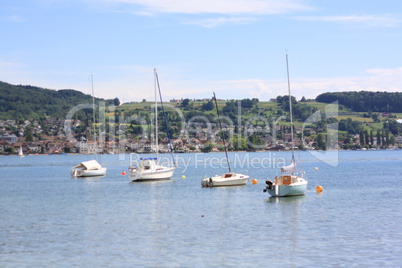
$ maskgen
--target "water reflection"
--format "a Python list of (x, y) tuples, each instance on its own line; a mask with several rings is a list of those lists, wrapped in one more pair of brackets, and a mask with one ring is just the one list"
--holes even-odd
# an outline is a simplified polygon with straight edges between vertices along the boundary
[(274, 196), (269, 197), (266, 201), (268, 203), (297, 203), (301, 202), (306, 199), (306, 195), (299, 195), (299, 196), (281, 197), (272, 197)]

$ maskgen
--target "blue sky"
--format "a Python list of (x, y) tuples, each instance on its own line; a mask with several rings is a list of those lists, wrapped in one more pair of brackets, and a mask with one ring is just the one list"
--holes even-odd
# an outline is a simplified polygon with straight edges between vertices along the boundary
[(402, 3), (398, 0), (369, 1), (359, 0), (196, 0), (190, 1), (162, 0), (0, 0), (0, 28), (2, 35), (0, 46), (0, 81), (16, 84), (32, 85), (53, 89), (74, 89), (91, 94), (90, 74), (93, 73), (95, 96), (105, 98), (118, 98), (124, 102), (154, 99), (153, 68), (157, 69), (164, 101), (174, 98), (208, 98), (215, 91), (218, 98), (229, 99), (257, 98), (264, 100), (287, 94), (285, 54), (289, 54), (290, 74), (292, 94), (299, 99), (303, 96), (313, 98), (324, 92), (365, 90), (376, 91), (402, 91)]

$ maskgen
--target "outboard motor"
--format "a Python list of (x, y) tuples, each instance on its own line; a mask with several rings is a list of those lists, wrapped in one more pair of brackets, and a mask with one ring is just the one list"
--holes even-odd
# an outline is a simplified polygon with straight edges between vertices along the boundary
[(264, 192), (265, 192), (269, 189), (273, 189), (273, 182), (270, 180), (266, 180), (266, 185), (267, 185), (265, 190), (264, 188)]

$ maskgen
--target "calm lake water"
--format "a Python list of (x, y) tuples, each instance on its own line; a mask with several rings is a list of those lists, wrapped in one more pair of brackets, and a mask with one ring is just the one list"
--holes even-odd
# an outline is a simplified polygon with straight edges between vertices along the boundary
[[(309, 181), (308, 192), (304, 196), (289, 198), (269, 198), (268, 194), (263, 192), (265, 178), (271, 178), (278, 174), (278, 166), (283, 164), (283, 159), (290, 160), (290, 152), (262, 153), (230, 153), (233, 171), (250, 174), (250, 179), (258, 179), (258, 184), (236, 187), (214, 188), (201, 188), (200, 181), (203, 177), (226, 172), (224, 154), (178, 154), (179, 168), (170, 181), (134, 183), (120, 173), (127, 170), (130, 157), (136, 159), (137, 155), (98, 155), (98, 161), (109, 168), (107, 176), (100, 178), (74, 179), (69, 174), (70, 168), (82, 161), (91, 160), (90, 156), (71, 155), (37, 156), (27, 156), (21, 159), (16, 156), (0, 156), (0, 267), (402, 267), (402, 150), (390, 151), (347, 151), (331, 154), (323, 162), (308, 152), (296, 152), (296, 158), (301, 157)], [(322, 194), (315, 193), (317, 184), (325, 188)]]

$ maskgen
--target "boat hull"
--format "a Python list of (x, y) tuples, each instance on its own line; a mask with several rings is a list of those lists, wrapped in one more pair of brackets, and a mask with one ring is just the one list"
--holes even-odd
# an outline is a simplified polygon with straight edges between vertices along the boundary
[(143, 170), (145, 171), (134, 170), (130, 172), (130, 176), (132, 180), (133, 181), (137, 181), (158, 180), (166, 180), (170, 179), (173, 175), (176, 169), (175, 167), (164, 167), (163, 169), (157, 170)]
[(291, 196), (304, 195), (307, 189), (307, 181), (303, 181), (305, 182), (295, 184), (285, 185), (275, 185), (275, 184), (269, 189), (267, 189), (268, 193), (272, 196), (277, 197), (284, 197)]
[(103, 168), (96, 170), (82, 170), (78, 169), (72, 170), (72, 176), (77, 177), (92, 177), (105, 176), (106, 174), (107, 168), (103, 167)]
[(220, 176), (218, 176), (207, 178), (201, 180), (201, 186), (204, 187), (216, 187), (233, 186), (237, 186), (246, 185), (249, 178), (249, 177), (250, 176), (241, 174), (233, 173), (234, 174), (230, 174), (229, 173), (230, 177), (227, 177), (228, 174), (224, 174)]

